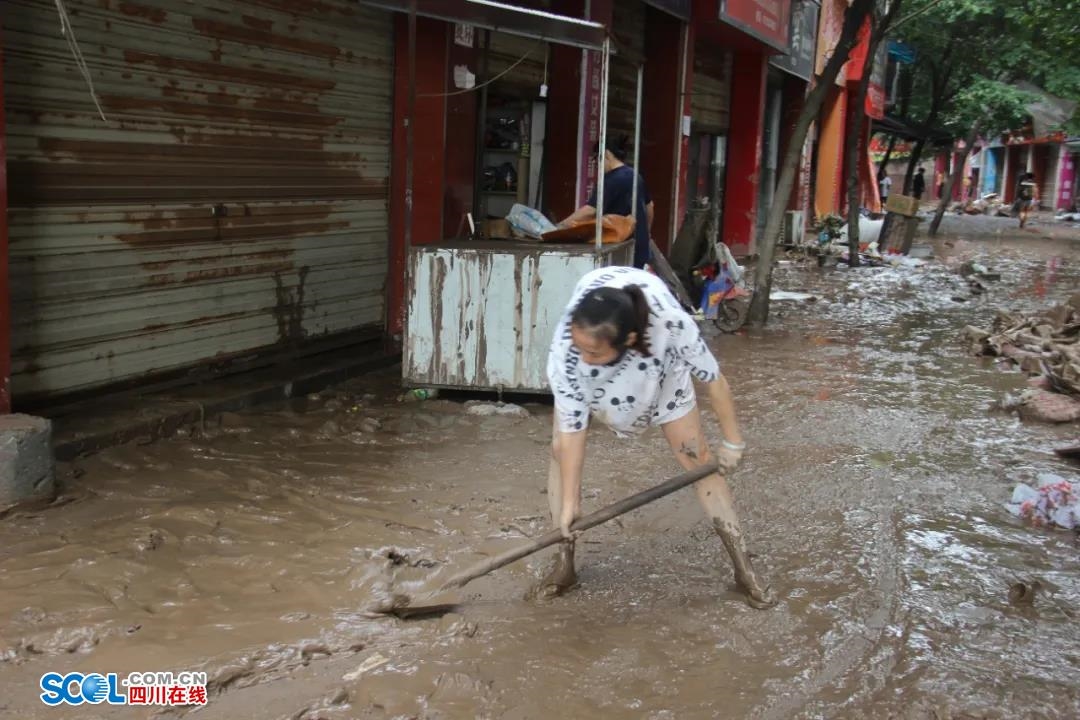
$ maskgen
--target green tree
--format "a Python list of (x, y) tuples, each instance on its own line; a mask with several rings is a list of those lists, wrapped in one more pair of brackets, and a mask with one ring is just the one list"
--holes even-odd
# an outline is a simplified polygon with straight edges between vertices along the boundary
[(936, 235), (952, 194), (952, 190), (962, 174), (968, 156), (981, 136), (996, 136), (1012, 128), (1020, 127), (1028, 115), (1027, 105), (1035, 98), (1013, 86), (999, 81), (976, 77), (958, 93), (947, 118), (948, 126), (959, 136), (964, 136), (964, 143), (959, 157), (946, 181), (944, 189), (929, 230), (931, 236)]
[(814, 86), (807, 98), (788, 143), (772, 204), (769, 210), (764, 234), (758, 238), (759, 257), (755, 270), (755, 288), (748, 314), (748, 322), (753, 326), (762, 326), (767, 323), (775, 247), (794, 185), (796, 170), (810, 126), (817, 116), (829, 90), (833, 85), (855, 45), (859, 29), (874, 6), (874, 0), (853, 0), (845, 10), (842, 30), (836, 46), (832, 51), (820, 76), (816, 77)]

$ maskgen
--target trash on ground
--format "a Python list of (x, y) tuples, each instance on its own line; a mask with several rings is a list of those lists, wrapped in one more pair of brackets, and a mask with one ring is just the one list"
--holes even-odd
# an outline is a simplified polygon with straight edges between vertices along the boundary
[(1057, 475), (1045, 473), (1038, 476), (1036, 487), (1021, 483), (1015, 487), (1011, 500), (1006, 507), (1011, 514), (1029, 522), (1037, 527), (1054, 526), (1069, 530), (1080, 527), (1080, 484), (1072, 483)]
[(770, 292), (770, 301), (814, 302), (818, 299), (815, 295), (803, 292), (796, 292), (777, 290)]
[(515, 404), (498, 402), (494, 403), (475, 401), (466, 402), (466, 410), (467, 414), (484, 417), (496, 416), (515, 417), (525, 418), (530, 416), (530, 412), (523, 407)]
[(358, 666), (355, 670), (345, 674), (342, 679), (345, 681), (350, 682), (357, 680), (365, 674), (389, 662), (389, 659), (378, 653), (375, 653)]

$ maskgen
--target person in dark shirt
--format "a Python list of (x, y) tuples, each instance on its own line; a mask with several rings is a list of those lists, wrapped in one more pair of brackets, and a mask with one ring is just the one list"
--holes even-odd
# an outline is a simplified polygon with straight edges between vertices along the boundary
[[(643, 178), (631, 166), (624, 164), (627, 154), (625, 137), (606, 143), (604, 170), (604, 203), (603, 214), (631, 215), (634, 176), (638, 177), (636, 222), (635, 231), (634, 266), (641, 269), (651, 260), (650, 243), (650, 233), (654, 215), (654, 206)], [(595, 219), (597, 199), (595, 187), (586, 203), (560, 223), (559, 227), (566, 227), (573, 223)]]
[(1037, 189), (1034, 173), (1028, 172), (1023, 173), (1018, 181), (1016, 191), (1016, 199), (1014, 203), (1014, 213), (1019, 216), (1020, 224), (1021, 228), (1025, 227), (1027, 221), (1031, 210), (1035, 204), (1037, 196)]
[(920, 200), (925, 191), (925, 181), (924, 168), (920, 167), (917, 172), (913, 180), (912, 191), (916, 200)]

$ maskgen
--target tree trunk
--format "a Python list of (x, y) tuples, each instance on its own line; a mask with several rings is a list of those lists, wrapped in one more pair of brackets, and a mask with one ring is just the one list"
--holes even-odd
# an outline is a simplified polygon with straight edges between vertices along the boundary
[(875, 32), (871, 36), (864, 67), (855, 96), (850, 106), (848, 135), (845, 139), (845, 171), (847, 182), (848, 208), (848, 226), (849, 267), (859, 267), (862, 263), (859, 255), (860, 235), (859, 221), (861, 214), (861, 208), (859, 188), (859, 173), (860, 151), (863, 124), (866, 118), (865, 104), (873, 61), (876, 51)]
[(925, 138), (919, 138), (916, 142), (912, 149), (905, 175), (903, 193), (905, 195), (911, 195), (913, 181), (916, 169), (919, 163), (926, 142)]
[(781, 229), (784, 216), (794, 185), (796, 170), (810, 126), (816, 117), (828, 92), (846, 61), (855, 41), (858, 30), (873, 7), (874, 0), (856, 0), (845, 10), (843, 28), (835, 50), (830, 57), (821, 76), (816, 78), (814, 87), (808, 95), (793, 132), (789, 139), (772, 205), (769, 211), (764, 235), (758, 238), (759, 255), (755, 273), (755, 288), (747, 320), (753, 326), (760, 327), (766, 323), (768, 316), (775, 245)]
[(879, 180), (887, 174), (887, 167), (889, 163), (897, 141), (897, 136), (891, 134), (887, 148), (879, 167), (878, 176)]
[(946, 180), (944, 189), (928, 232), (931, 237), (936, 236), (944, 215), (951, 200), (952, 190), (961, 178), (968, 157), (978, 137), (980, 124), (978, 121), (971, 129), (965, 141), (965, 146), (951, 173)]

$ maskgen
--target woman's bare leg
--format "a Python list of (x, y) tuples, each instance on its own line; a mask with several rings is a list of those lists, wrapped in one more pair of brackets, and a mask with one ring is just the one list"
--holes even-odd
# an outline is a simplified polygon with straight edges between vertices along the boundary
[[(697, 495), (706, 513), (710, 518), (733, 563), (736, 581), (746, 594), (748, 603), (756, 608), (772, 607), (777, 601), (774, 592), (753, 568), (734, 506), (732, 495), (724, 477), (718, 474), (713, 474), (694, 484)], [(687, 470), (712, 462), (713, 458), (703, 435), (699, 408), (695, 407), (691, 412), (679, 419), (663, 425), (663, 431), (679, 463)]]
[[(559, 545), (553, 567), (535, 589), (534, 594), (541, 597), (554, 597), (562, 594), (577, 584), (577, 578), (574, 565), (574, 557), (575, 545), (573, 541), (564, 541)], [(553, 526), (557, 528), (562, 506), (562, 487), (560, 466), (554, 454), (554, 443), (558, 434), (553, 428), (553, 451), (549, 461), (549, 469), (547, 494)]]

